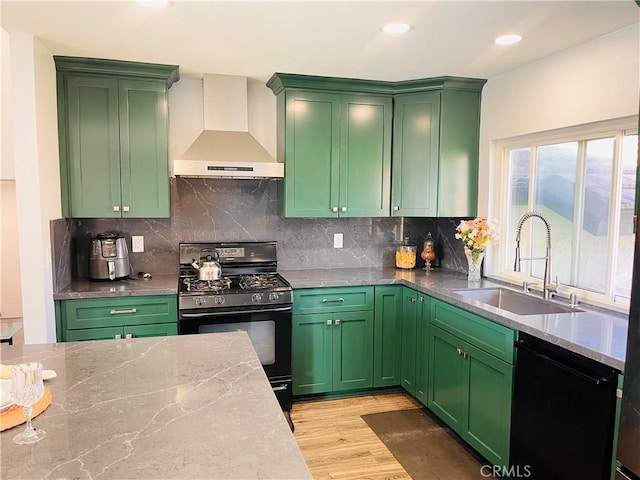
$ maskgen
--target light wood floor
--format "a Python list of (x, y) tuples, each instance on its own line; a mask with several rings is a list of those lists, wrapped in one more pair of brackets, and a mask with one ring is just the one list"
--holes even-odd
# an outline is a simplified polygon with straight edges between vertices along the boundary
[(291, 417), (295, 425), (295, 437), (314, 479), (318, 480), (327, 479), (355, 480), (370, 479), (412, 479), (375, 434), (360, 417), (361, 415), (388, 411), (418, 408), (422, 406), (409, 396), (402, 393), (384, 394), (344, 399), (315, 401), (294, 404)]

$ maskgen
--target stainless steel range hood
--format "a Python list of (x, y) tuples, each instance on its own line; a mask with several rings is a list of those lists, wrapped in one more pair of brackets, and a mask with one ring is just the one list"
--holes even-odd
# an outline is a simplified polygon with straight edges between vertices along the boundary
[(284, 164), (277, 162), (255, 138), (248, 131), (247, 77), (205, 74), (203, 78), (204, 130), (180, 158), (173, 161), (173, 174), (177, 176), (194, 177), (259, 178), (276, 178), (284, 176)]

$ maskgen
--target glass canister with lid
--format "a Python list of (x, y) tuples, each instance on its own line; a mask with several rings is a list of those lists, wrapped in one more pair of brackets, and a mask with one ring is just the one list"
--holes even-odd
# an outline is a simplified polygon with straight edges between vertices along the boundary
[(416, 261), (417, 245), (409, 242), (409, 237), (405, 237), (403, 243), (396, 247), (396, 267), (403, 269), (411, 269), (415, 267)]

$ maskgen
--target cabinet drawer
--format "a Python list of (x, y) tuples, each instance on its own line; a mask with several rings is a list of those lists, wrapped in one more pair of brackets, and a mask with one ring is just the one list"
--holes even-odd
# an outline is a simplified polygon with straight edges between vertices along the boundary
[(374, 291), (373, 287), (340, 287), (336, 288), (328, 288), (306, 289), (294, 290), (294, 300), (293, 307), (294, 313), (312, 313), (373, 310), (374, 300)]
[(63, 317), (66, 321), (66, 330), (77, 329), (163, 323), (177, 322), (177, 297), (169, 295), (164, 296), (149, 296), (87, 299), (79, 300), (71, 300), (63, 302)]
[(513, 364), (514, 352), (515, 331), (509, 328), (438, 300), (433, 300), (431, 323), (450, 333), (507, 362)]

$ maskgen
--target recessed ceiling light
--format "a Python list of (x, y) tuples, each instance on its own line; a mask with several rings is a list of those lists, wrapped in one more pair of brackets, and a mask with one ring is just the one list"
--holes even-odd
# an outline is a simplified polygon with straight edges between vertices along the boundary
[(410, 24), (397, 22), (395, 23), (390, 23), (383, 26), (382, 29), (385, 33), (390, 34), (399, 34), (408, 32), (412, 28)]
[(164, 8), (170, 6), (172, 2), (171, 0), (136, 0), (142, 5), (157, 8)]
[(502, 35), (498, 37), (495, 39), (495, 43), (499, 45), (511, 45), (519, 42), (524, 38), (520, 35), (516, 34), (505, 34), (507, 35)]

